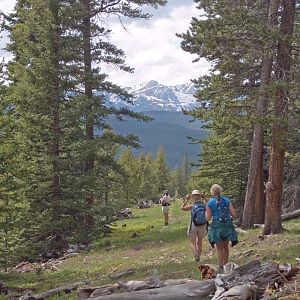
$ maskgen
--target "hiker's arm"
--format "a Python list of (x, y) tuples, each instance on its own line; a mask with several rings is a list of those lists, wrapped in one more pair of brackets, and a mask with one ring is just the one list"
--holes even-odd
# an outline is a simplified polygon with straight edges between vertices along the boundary
[(229, 207), (230, 213), (233, 219), (234, 217), (235, 219), (236, 214), (235, 209), (232, 203), (230, 203)]
[(212, 216), (212, 212), (210, 207), (207, 206), (206, 208), (205, 215), (207, 221), (210, 221)]
[(181, 207), (181, 210), (188, 211), (192, 209), (192, 205), (187, 205), (187, 203), (189, 199), (185, 199)]
[(201, 197), (202, 201), (206, 204), (208, 203), (208, 199), (205, 194), (206, 193), (202, 192)]

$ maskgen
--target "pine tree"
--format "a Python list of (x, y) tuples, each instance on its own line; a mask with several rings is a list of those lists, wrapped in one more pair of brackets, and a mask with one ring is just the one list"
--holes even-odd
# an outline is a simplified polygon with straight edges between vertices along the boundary
[[(257, 98), (256, 110), (259, 120), (254, 124), (254, 128), (251, 152), (249, 171), (243, 216), (242, 221), (242, 228), (252, 228), (255, 222), (260, 224), (264, 222), (265, 210), (265, 199), (263, 181), (263, 177), (264, 159), (263, 155), (264, 143), (264, 129), (263, 118), (267, 113), (269, 99), (268, 90), (271, 78), (271, 73), (273, 68), (274, 52), (276, 41), (272, 40), (265, 48), (262, 54), (261, 65), (261, 74), (258, 100)], [(273, 34), (277, 29), (276, 27), (278, 18), (279, 0), (272, 0), (267, 2), (268, 8), (267, 10), (266, 25)]]
[(157, 152), (155, 160), (155, 164), (156, 168), (155, 170), (157, 181), (157, 193), (158, 195), (162, 193), (166, 190), (168, 189), (169, 175), (169, 168), (166, 162), (165, 152), (164, 151), (162, 147), (160, 146)]
[(269, 178), (266, 187), (267, 194), (266, 211), (266, 217), (264, 230), (264, 234), (274, 234), (282, 232), (281, 217), (281, 206), (283, 191), (283, 181), (286, 147), (288, 132), (288, 104), (290, 100), (289, 97), (289, 84), (291, 80), (290, 75), (292, 60), (292, 56), (291, 54), (293, 42), (293, 34), (295, 23), (295, 19), (296, 1), (290, 0), (283, 0), (282, 5), (282, 12), (280, 26), (280, 38), (277, 51), (276, 78), (276, 85), (274, 109), (274, 118), (272, 130), (272, 138), (271, 153), (269, 169)]
[(193, 18), (190, 30), (185, 34), (180, 35), (183, 39), (182, 46), (184, 50), (205, 58), (213, 63), (210, 74), (193, 81), (199, 89), (196, 96), (200, 106), (190, 113), (194, 116), (206, 122), (206, 127), (214, 134), (203, 143), (200, 165), (200, 177), (205, 181), (204, 176), (209, 176), (213, 180), (225, 183), (226, 191), (240, 202), (245, 194), (242, 190), (245, 186), (247, 175), (245, 171), (248, 167), (249, 150), (250, 146), (249, 131), (251, 134), (251, 122), (254, 116), (254, 104), (258, 93), (261, 55), (264, 44), (268, 39), (268, 34), (262, 22), (266, 12), (266, 6), (261, 2), (240, 1), (233, 6), (227, 1), (200, 1), (198, 8), (203, 10), (205, 18)]
[(125, 198), (125, 203), (128, 204), (137, 201), (138, 174), (139, 170), (137, 160), (132, 153), (131, 149), (128, 146), (122, 153), (118, 161), (120, 166), (122, 169), (124, 173), (122, 177), (122, 187), (120, 191), (120, 195)]
[(178, 183), (179, 185), (178, 192), (180, 196), (185, 196), (187, 193), (187, 186), (190, 174), (190, 165), (188, 157), (188, 156), (187, 152), (184, 156), (182, 164), (182, 166), (180, 169), (179, 181)]
[[(25, 234), (27, 238), (26, 242), (32, 246), (45, 248), (49, 246), (50, 252), (52, 248), (63, 249), (66, 245), (64, 226), (65, 218), (62, 214), (62, 204), (61, 206), (63, 164), (62, 155), (61, 112), (62, 108), (62, 91), (60, 87), (60, 68), (59, 63), (61, 58), (60, 49), (60, 27), (58, 23), (58, 2), (53, 0), (48, 2), (37, 0), (17, 1), (15, 14), (16, 18), (9, 28), (11, 41), (9, 49), (15, 57), (8, 65), (10, 85), (9, 89), (10, 101), (14, 108), (14, 117), (18, 125), (18, 133), (24, 141), (24, 150), (22, 157), (26, 163), (23, 175), (26, 181), (25, 195), (30, 204), (29, 212)], [(48, 239), (48, 244), (42, 244)]]
[[(77, 97), (81, 102), (82, 116), (84, 122), (86, 143), (85, 144), (85, 173), (87, 185), (86, 188), (86, 206), (92, 211), (96, 196), (95, 183), (95, 161), (97, 161), (97, 156), (98, 140), (103, 132), (103, 129), (109, 128), (109, 123), (107, 117), (113, 115), (121, 118), (125, 115), (144, 120), (148, 119), (146, 117), (126, 109), (118, 109), (111, 106), (108, 102), (107, 95), (115, 95), (121, 98), (125, 102), (131, 101), (132, 96), (124, 89), (114, 84), (108, 80), (108, 76), (102, 70), (103, 65), (110, 65), (123, 71), (130, 72), (134, 71), (126, 65), (124, 52), (109, 41), (110, 30), (104, 27), (105, 22), (99, 22), (99, 19), (117, 14), (120, 19), (124, 17), (135, 18), (150, 18), (149, 14), (143, 13), (140, 7), (143, 5), (149, 5), (156, 7), (165, 3), (165, 0), (154, 0), (140, 1), (137, 5), (136, 1), (102, 1), (81, 0), (77, 1), (65, 1), (69, 3), (69, 8), (68, 13), (72, 16), (69, 20), (71, 28), (70, 39), (75, 46), (73, 56), (77, 58), (72, 62), (76, 71), (73, 75), (77, 81), (77, 95), (81, 85), (84, 89), (80, 91), (84, 94)], [(87, 211), (85, 217), (85, 226), (89, 227), (93, 225), (94, 221), (91, 212)], [(124, 138), (116, 135), (115, 142), (120, 145), (124, 142)], [(135, 143), (130, 135), (125, 143), (125, 145)]]
[[(22, 224), (22, 220), (27, 211), (27, 205), (21, 192), (22, 188), (22, 175), (23, 163), (21, 159), (22, 143), (16, 129), (17, 127), (13, 117), (13, 108), (8, 100), (7, 95), (8, 90), (4, 83), (6, 78), (1, 76), (0, 87), (0, 173), (0, 258), (0, 266), (6, 270), (17, 262), (17, 258), (21, 257), (22, 250), (21, 246), (23, 242), (21, 236), (23, 231)], [(1, 74), (4, 75), (3, 66), (1, 66)]]

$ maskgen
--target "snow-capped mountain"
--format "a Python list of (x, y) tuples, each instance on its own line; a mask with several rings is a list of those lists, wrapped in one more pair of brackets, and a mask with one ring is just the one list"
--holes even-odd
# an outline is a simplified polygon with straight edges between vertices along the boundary
[[(183, 109), (190, 109), (195, 106), (196, 101), (193, 95), (196, 91), (195, 86), (191, 83), (172, 86), (168, 86), (161, 84), (154, 80), (147, 83), (138, 85), (128, 89), (129, 92), (134, 95), (133, 105), (128, 105), (131, 110), (139, 112), (152, 111), (180, 111)], [(119, 98), (114, 96), (109, 98), (111, 103), (115, 106), (119, 107), (124, 106), (124, 102)]]

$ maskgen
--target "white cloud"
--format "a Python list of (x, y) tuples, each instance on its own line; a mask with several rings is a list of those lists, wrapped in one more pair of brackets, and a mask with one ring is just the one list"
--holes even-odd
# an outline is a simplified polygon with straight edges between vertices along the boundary
[(12, 8), (13, 10), (15, 4), (15, 0), (0, 0), (0, 10), (6, 13), (12, 11)]
[[(191, 63), (195, 57), (190, 54), (183, 51), (180, 47), (180, 39), (174, 34), (185, 32), (188, 28), (192, 17), (200, 14), (192, 0), (175, 1), (169, 0), (167, 7), (152, 11), (154, 18), (147, 21), (129, 20), (126, 21), (126, 31), (119, 22), (110, 20), (113, 33), (111, 37), (112, 42), (125, 51), (127, 58), (127, 63), (135, 69), (135, 74), (130, 74), (110, 68), (108, 71), (112, 80), (117, 83), (124, 86), (130, 86), (151, 80), (156, 80), (165, 84), (176, 84), (188, 82), (191, 78), (196, 78), (207, 72), (209, 65), (205, 60), (195, 63)], [(14, 8), (15, 0), (0, 0), (0, 10), (8, 12)], [(4, 37), (0, 44), (0, 48), (3, 48), (8, 41)], [(4, 51), (0, 51), (0, 55), (8, 55)]]
[(192, 17), (197, 16), (199, 12), (194, 5), (186, 5), (173, 8), (167, 16), (157, 19), (153, 21), (149, 20), (147, 24), (134, 21), (126, 25), (127, 32), (120, 24), (116, 23), (111, 26), (113, 33), (111, 40), (126, 52), (128, 64), (135, 69), (135, 74), (124, 74), (124, 72), (110, 71), (111, 76), (117, 83), (128, 86), (134, 85), (140, 82), (145, 82), (153, 79), (165, 84), (176, 84), (188, 82), (191, 78), (196, 78), (207, 72), (209, 65), (204, 59), (197, 63), (192, 63), (192, 60), (196, 57), (183, 51), (180, 47), (180, 39), (174, 34), (185, 32), (188, 28)]

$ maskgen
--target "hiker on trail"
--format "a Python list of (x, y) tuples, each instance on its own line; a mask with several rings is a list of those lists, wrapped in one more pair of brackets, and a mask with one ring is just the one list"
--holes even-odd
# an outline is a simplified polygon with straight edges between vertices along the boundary
[(165, 226), (169, 225), (169, 209), (171, 198), (168, 191), (165, 191), (164, 195), (160, 198), (161, 206), (162, 204), (162, 210), (164, 215), (165, 221)]
[[(198, 190), (193, 190), (191, 194), (187, 195), (181, 207), (182, 210), (191, 212), (191, 218), (189, 223), (187, 232), (193, 253), (196, 261), (200, 261), (200, 257), (202, 252), (202, 241), (205, 236), (207, 232), (207, 222), (205, 216), (205, 204), (206, 198), (204, 193), (202, 193)], [(189, 200), (193, 203), (188, 205)]]
[(222, 195), (222, 188), (219, 184), (214, 184), (211, 188), (211, 192), (212, 198), (208, 201), (206, 209), (206, 217), (207, 221), (212, 220), (212, 222), (208, 230), (208, 239), (212, 246), (216, 244), (218, 260), (218, 264), (221, 272), (224, 266), (228, 261), (229, 255), (229, 242), (231, 242), (232, 247), (238, 243), (238, 238), (233, 223), (233, 219), (235, 216), (235, 210), (230, 200), (226, 197)]

